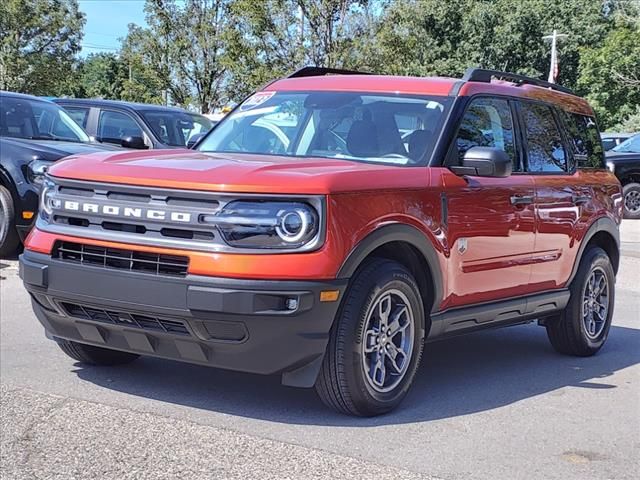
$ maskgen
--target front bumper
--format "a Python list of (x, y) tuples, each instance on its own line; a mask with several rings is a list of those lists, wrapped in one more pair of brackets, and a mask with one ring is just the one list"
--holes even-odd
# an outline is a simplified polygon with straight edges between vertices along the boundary
[(320, 302), (320, 291), (339, 290), (341, 300), (347, 281), (288, 281), (240, 280), (190, 275), (183, 277), (169, 277), (77, 264), (27, 250), (20, 258), (20, 275), (31, 296), (35, 313), (50, 338), (60, 338), (118, 350), (241, 371), (264, 374), (281, 374), (285, 385), (308, 387), (313, 385), (320, 367), (339, 302)]

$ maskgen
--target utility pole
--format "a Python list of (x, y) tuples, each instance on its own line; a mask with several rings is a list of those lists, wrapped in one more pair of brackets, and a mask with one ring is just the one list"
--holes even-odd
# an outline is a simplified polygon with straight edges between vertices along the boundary
[(558, 75), (557, 43), (558, 40), (564, 38), (568, 36), (567, 34), (559, 34), (556, 29), (554, 29), (552, 35), (547, 35), (542, 37), (543, 40), (551, 40), (551, 59), (548, 80), (549, 83), (554, 83)]

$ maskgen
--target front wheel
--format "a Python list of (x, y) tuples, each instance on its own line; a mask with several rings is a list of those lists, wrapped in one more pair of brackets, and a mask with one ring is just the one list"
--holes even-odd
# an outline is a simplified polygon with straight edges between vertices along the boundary
[(352, 280), (332, 329), (328, 347), (316, 385), (316, 389), (324, 404), (339, 412), (358, 416), (372, 416), (389, 412), (399, 404), (409, 390), (421, 358), (425, 333), (424, 309), (421, 295), (417, 283), (409, 271), (399, 263), (383, 259), (373, 259), (364, 264), (358, 271)]
[(614, 306), (615, 286), (615, 275), (609, 258), (605, 251), (598, 247), (593, 247), (585, 252), (581, 261), (577, 274), (570, 287), (570, 299), (566, 308), (557, 318), (549, 320), (546, 326), (548, 336), (553, 347), (560, 353), (578, 356), (592, 356), (605, 344), (611, 324)]

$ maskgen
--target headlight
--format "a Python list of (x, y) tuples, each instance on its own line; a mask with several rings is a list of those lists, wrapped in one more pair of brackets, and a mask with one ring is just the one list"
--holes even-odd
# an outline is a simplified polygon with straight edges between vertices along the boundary
[(232, 246), (240, 248), (271, 249), (294, 249), (302, 247), (314, 241), (319, 234), (320, 224), (318, 211), (308, 203), (293, 201), (251, 201), (237, 200), (225, 205), (220, 212), (215, 215), (206, 215), (201, 218), (202, 223), (215, 224), (221, 233), (225, 242)]
[(41, 185), (44, 179), (44, 176), (52, 162), (49, 162), (41, 160), (34, 160), (29, 163), (28, 168), (28, 176), (30, 182), (37, 185)]
[(615, 173), (615, 164), (612, 162), (608, 161), (607, 163), (606, 161), (606, 166), (609, 171), (613, 173)]
[(44, 178), (42, 183), (42, 187), (40, 193), (40, 213), (43, 218), (48, 219), (52, 212), (54, 207), (59, 207), (60, 200), (54, 198), (55, 192), (55, 185), (50, 179)]

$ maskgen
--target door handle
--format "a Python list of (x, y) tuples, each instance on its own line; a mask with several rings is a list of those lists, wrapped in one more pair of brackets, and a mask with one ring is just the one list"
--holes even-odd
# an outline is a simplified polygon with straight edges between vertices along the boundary
[(515, 206), (532, 204), (534, 200), (533, 196), (518, 195), (514, 195), (510, 197), (510, 203)]
[(591, 200), (591, 197), (586, 195), (572, 195), (572, 201), (574, 205), (581, 205), (587, 203)]

